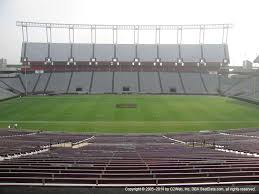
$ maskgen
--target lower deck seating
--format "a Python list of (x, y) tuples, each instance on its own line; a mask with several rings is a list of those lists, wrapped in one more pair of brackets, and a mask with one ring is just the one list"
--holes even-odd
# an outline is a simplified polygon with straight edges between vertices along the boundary
[(159, 84), (159, 80), (158, 73), (156, 72), (139, 72), (140, 80), (140, 89), (141, 93), (161, 93), (161, 89)]
[(4, 131), (0, 131), (0, 160), (2, 156), (18, 154), (35, 151), (36, 150), (42, 149), (43, 147), (51, 145), (60, 143), (69, 142), (75, 143), (76, 142), (81, 141), (90, 137), (92, 136), (87, 135), (70, 134), (58, 133), (46, 133), (38, 131), (32, 132), (27, 132), (11, 130), (7, 131), (8, 130), (2, 130)]
[(22, 84), (19, 78), (17, 77), (11, 77), (9, 78), (0, 78), (0, 80), (3, 84), (4, 82), (5, 87), (9, 89), (15, 93), (20, 94), (18, 93), (23, 93), (25, 92)]
[(113, 73), (111, 72), (94, 72), (93, 79), (92, 87), (91, 89), (91, 93), (112, 93), (112, 85)]
[(67, 73), (53, 73), (50, 79), (47, 87), (46, 92), (56, 93), (57, 94), (61, 94), (66, 93), (68, 86), (71, 73), (71, 72)]
[(92, 72), (73, 72), (73, 73), (70, 85), (68, 92), (69, 93), (89, 93), (90, 86), (91, 80)]
[(12, 92), (0, 87), (0, 100), (1, 100), (13, 97), (17, 95), (18, 94), (12, 93)]
[(248, 76), (236, 77), (232, 77), (220, 76), (220, 88), (222, 94), (229, 96), (235, 96), (237, 97), (246, 99), (250, 101), (256, 101), (256, 103), (259, 99), (259, 77), (257, 76)]
[(182, 78), (184, 86), (185, 87), (186, 93), (191, 94), (205, 94), (206, 92), (206, 91), (203, 84), (199, 73), (181, 73)]
[(35, 86), (40, 75), (41, 74), (21, 74), (21, 78), (25, 87), (25, 88), (27, 91), (27, 93), (32, 93)]
[(251, 78), (241, 78), (231, 86), (230, 89), (225, 92), (226, 95), (237, 96), (243, 95), (251, 93), (254, 89), (254, 80)]
[[(117, 187), (134, 186), (181, 186), (232, 185), (247, 185), (258, 184), (259, 174), (259, 162), (256, 157), (239, 154), (232, 152), (225, 152), (215, 149), (215, 146), (207, 144), (203, 146), (197, 143), (193, 144), (182, 143), (192, 137), (201, 140), (205, 139), (209, 142), (215, 137), (218, 144), (222, 145), (237, 146), (236, 141), (241, 143), (236, 149), (246, 149), (254, 151), (248, 141), (242, 141), (242, 139), (253, 139), (249, 137), (238, 137), (234, 136), (244, 134), (243, 132), (233, 132), (231, 137), (234, 141), (225, 141), (224, 135), (219, 133), (198, 133), (155, 135), (98, 135), (92, 136), (89, 140), (89, 136), (72, 134), (70, 138), (73, 141), (79, 141), (83, 139), (88, 138), (83, 146), (76, 149), (70, 148), (54, 147), (43, 153), (0, 161), (0, 185), (17, 184), (29, 185), (34, 184), (48, 186), (52, 184), (58, 185), (69, 184), (73, 186), (98, 187), (109, 186)], [(0, 145), (2, 149), (2, 154), (11, 153), (20, 148), (30, 150), (38, 146), (44, 145), (48, 139), (64, 139), (65, 141), (69, 139), (69, 135), (47, 134), (42, 133), (31, 136), (13, 137), (7, 138), (5, 143)], [(252, 135), (259, 136), (258, 130), (255, 130), (250, 133), (245, 133), (248, 136)], [(255, 149), (258, 144), (254, 144)]]
[(0, 78), (0, 84), (3, 84), (5, 88), (8, 88), (19, 93), (25, 93), (24, 88), (27, 89), (27, 93), (31, 94), (46, 93), (60, 94), (67, 93), (101, 93), (153, 93), (190, 94), (218, 94), (219, 88), (223, 91), (228, 90), (232, 93), (237, 93), (240, 89), (237, 88), (243, 86), (246, 92), (252, 88), (247, 88), (247, 84), (243, 85), (240, 84), (235, 87), (237, 91), (231, 90), (233, 85), (237, 80), (232, 80), (231, 78), (223, 77), (218, 80), (218, 76), (213, 74), (208, 74), (196, 72), (197, 73), (180, 72), (182, 73), (174, 72), (140, 72), (134, 71), (122, 72), (100, 71), (91, 72), (57, 72), (38, 74), (20, 74), (21, 80), (17, 77), (13, 78)]
[(114, 92), (117, 93), (138, 93), (139, 90), (138, 85), (138, 77), (137, 72), (115, 72), (114, 77)]
[(43, 73), (42, 75), (41, 73), (40, 79), (39, 79), (34, 92), (37, 93), (43, 93), (45, 89), (46, 85), (48, 81), (48, 79), (50, 75), (50, 73)]
[(203, 79), (209, 94), (217, 94), (219, 90), (219, 84), (218, 75), (216, 74), (201, 74), (201, 75)]
[(170, 72), (160, 72), (161, 81), (164, 94), (165, 93), (184, 93), (184, 91), (181, 84), (180, 78), (178, 73)]

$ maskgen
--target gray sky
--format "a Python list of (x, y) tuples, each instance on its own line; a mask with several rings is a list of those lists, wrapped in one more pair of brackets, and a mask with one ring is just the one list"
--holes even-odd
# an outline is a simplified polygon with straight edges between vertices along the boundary
[[(0, 0), (0, 57), (7, 58), (9, 63), (18, 63), (20, 59), (20, 52), (22, 40), (21, 30), (15, 26), (17, 20), (25, 21), (46, 22), (74, 23), (91, 24), (192, 24), (215, 23), (230, 23), (234, 24), (234, 28), (229, 32), (229, 45), (231, 61), (231, 65), (240, 65), (243, 59), (253, 60), (259, 52), (259, 35), (258, 14), (259, 0), (156, 0), (62, 0)], [(32, 41), (46, 41), (44, 36), (45, 31), (39, 30), (28, 31)], [(61, 31), (55, 31), (52, 36), (57, 42), (64, 41), (68, 38), (67, 32)], [(209, 43), (220, 39), (221, 32), (211, 33), (205, 38)], [(76, 41), (87, 41), (87, 33), (83, 34), (79, 32), (76, 35)], [(196, 39), (196, 35), (187, 33), (182, 35), (184, 40)], [(99, 32), (102, 41), (106, 41), (109, 34), (102, 36), (102, 32)], [(122, 39), (126, 40), (127, 35), (121, 34)]]

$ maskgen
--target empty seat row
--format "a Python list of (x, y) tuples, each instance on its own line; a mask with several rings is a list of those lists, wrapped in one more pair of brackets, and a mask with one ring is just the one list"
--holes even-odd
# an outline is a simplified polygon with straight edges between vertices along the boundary
[(25, 92), (23, 88), (27, 89), (27, 93), (37, 94), (38, 93), (54, 93), (58, 94), (71, 93), (145, 93), (173, 93), (184, 94), (182, 93), (191, 94), (217, 94), (219, 89), (219, 83), (218, 76), (214, 74), (173, 72), (111, 72), (99, 71), (97, 72), (57, 72), (38, 74), (20, 74), (21, 81), (17, 78), (9, 78), (13, 81), (6, 83), (11, 84), (15, 90), (23, 90), (22, 93)]
[(27, 43), (23, 43), (22, 48), (22, 58), (26, 58), (32, 62), (44, 62), (48, 58), (55, 62), (67, 62), (71, 58), (78, 62), (83, 61), (90, 61), (90, 59), (94, 58), (98, 61), (105, 62), (110, 62), (114, 58), (121, 62), (132, 62), (136, 58), (143, 62), (155, 62), (157, 58), (164, 62), (177, 62), (178, 59), (182, 59), (185, 63), (196, 63), (203, 59), (208, 63), (222, 63), (225, 59), (229, 60), (228, 46), (223, 44), (206, 44), (202, 45), (198, 44), (184, 44), (180, 45), (174, 44), (163, 44), (159, 45), (151, 44), (140, 44), (136, 45), (132, 44), (119, 44), (115, 45), (111, 44), (78, 44), (56, 43), (35, 43), (29, 42)]

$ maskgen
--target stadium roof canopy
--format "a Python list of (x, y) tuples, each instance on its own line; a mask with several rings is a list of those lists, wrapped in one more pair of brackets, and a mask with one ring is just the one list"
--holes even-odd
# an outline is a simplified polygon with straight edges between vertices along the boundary
[[(162, 62), (174, 64), (185, 64), (198, 65), (203, 64), (216, 65), (229, 64), (229, 58), (227, 42), (228, 38), (228, 30), (233, 26), (230, 24), (205, 24), (183, 25), (110, 25), (88, 24), (73, 24), (51, 23), (42, 23), (17, 21), (17, 26), (21, 28), (23, 41), (21, 61), (25, 63), (35, 62), (36, 63), (42, 62), (46, 64), (60, 63), (61, 64), (76, 64), (76, 62), (85, 62), (91, 64), (104, 63), (102, 64), (124, 62), (128, 64), (131, 63), (140, 65), (142, 62), (156, 65), (158, 62), (162, 67)], [(46, 42), (36, 43), (38, 42), (30, 42), (28, 28), (42, 28), (46, 30)], [(68, 33), (68, 42), (56, 43), (52, 39), (52, 31), (58, 28), (66, 29)], [(78, 29), (81, 30), (86, 30), (91, 37), (86, 44), (78, 43), (74, 43), (75, 36), (74, 31)], [(118, 39), (118, 35), (122, 30), (130, 31), (129, 36), (133, 36), (133, 41), (128, 44), (122, 44)], [(165, 35), (162, 32), (168, 30), (173, 30), (176, 42), (164, 44), (159, 39)], [(217, 43), (208, 44), (204, 37), (211, 30), (216, 30), (220, 37)], [(198, 40), (195, 44), (186, 44), (183, 40), (183, 31), (192, 30), (196, 32), (191, 38)], [(97, 30), (107, 30), (110, 40), (109, 44), (97, 41)], [(140, 31), (145, 31), (153, 36), (148, 43), (143, 44), (141, 41)]]
[(73, 24), (53, 23), (43, 23), (31, 22), (17, 21), (16, 25), (18, 26), (25, 27), (32, 27), (47, 28), (45, 27), (52, 28), (60, 28), (87, 29), (92, 29), (90, 28), (99, 29), (110, 29), (131, 30), (137, 29), (141, 30), (154, 30), (159, 29), (163, 30), (182, 29), (223, 29), (232, 28), (232, 24), (201, 24), (181, 25), (112, 25), (92, 24)]
[(199, 44), (205, 43), (204, 39), (205, 33), (209, 30), (222, 30), (222, 44), (226, 44), (228, 37), (228, 30), (233, 26), (230, 24), (204, 24), (182, 25), (110, 25), (88, 24), (74, 24), (52, 23), (43, 23), (31, 22), (17, 21), (16, 25), (22, 29), (23, 42), (29, 42), (28, 39), (29, 39), (28, 28), (42, 28), (46, 29), (46, 38), (47, 42), (52, 42), (52, 30), (59, 28), (67, 29), (69, 33), (69, 42), (74, 44), (74, 30), (78, 29), (85, 30), (89, 30), (91, 33), (91, 43), (96, 43), (96, 35), (97, 37), (96, 31), (101, 30), (112, 30), (112, 34), (113, 44), (118, 44), (118, 30), (134, 31), (134, 44), (139, 44), (139, 38), (140, 40), (139, 33), (141, 31), (154, 31), (155, 35), (154, 39), (156, 44), (160, 44), (160, 37), (162, 36), (160, 32), (166, 30), (174, 30), (178, 33), (176, 34), (177, 38), (177, 44), (182, 44), (182, 37), (183, 31), (188, 30), (199, 30), (198, 38), (199, 40)]

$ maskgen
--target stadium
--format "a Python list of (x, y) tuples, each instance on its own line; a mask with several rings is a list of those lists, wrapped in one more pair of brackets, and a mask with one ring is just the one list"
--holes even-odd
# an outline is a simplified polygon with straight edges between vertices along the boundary
[[(17, 21), (16, 25), (21, 29), (22, 37), (21, 62), (23, 67), (18, 71), (0, 74), (0, 140), (0, 187), (15, 188), (21, 186), (29, 188), (33, 187), (42, 188), (97, 188), (154, 187), (162, 189), (168, 187), (245, 186), (254, 186), (259, 184), (259, 155), (258, 151), (259, 125), (259, 86), (258, 71), (253, 69), (245, 71), (229, 66), (230, 60), (228, 45), (228, 31), (232, 28), (232, 24), (170, 25), (99, 25), (52, 23), (44, 23)], [(30, 42), (28, 30), (31, 28), (43, 28), (46, 32), (46, 42)], [(69, 43), (57, 43), (52, 41), (52, 31), (59, 28), (69, 31)], [(203, 38), (209, 30), (220, 30), (222, 34), (222, 41), (216, 44), (207, 44)], [(182, 34), (187, 30), (198, 31), (199, 44), (182, 44)], [(88, 43), (74, 43), (74, 30), (84, 30), (90, 33), (92, 40)], [(173, 31), (176, 36), (176, 44), (163, 44), (159, 41), (164, 31)], [(112, 33), (112, 43), (100, 43), (96, 41), (98, 29)], [(142, 44), (139, 35), (144, 31), (151, 31), (155, 34), (154, 43)], [(134, 41), (130, 44), (121, 44), (118, 39), (120, 31), (130, 31)]]

